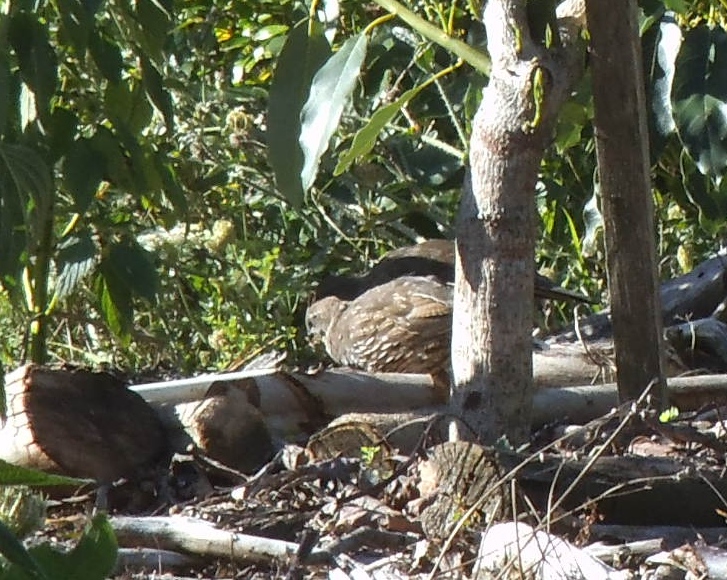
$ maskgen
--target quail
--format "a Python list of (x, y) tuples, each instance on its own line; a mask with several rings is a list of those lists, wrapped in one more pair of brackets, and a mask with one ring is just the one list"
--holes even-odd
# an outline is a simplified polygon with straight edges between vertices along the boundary
[[(372, 372), (400, 372), (429, 374), (440, 376), (449, 370), (453, 299), (454, 263), (454, 242), (447, 240), (430, 240), (413, 246), (397, 249), (387, 253), (365, 276), (329, 276), (321, 282), (316, 292), (315, 300), (306, 311), (306, 325), (310, 335), (321, 339), (329, 355), (336, 363)], [(561, 288), (544, 276), (536, 274), (535, 298), (567, 299), (583, 302), (593, 302), (590, 298)]]

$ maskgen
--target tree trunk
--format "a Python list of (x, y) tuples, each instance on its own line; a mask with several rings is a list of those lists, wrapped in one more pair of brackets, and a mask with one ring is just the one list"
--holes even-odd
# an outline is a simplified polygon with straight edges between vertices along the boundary
[[(541, 158), (550, 138), (557, 112), (582, 69), (583, 55), (577, 32), (584, 22), (573, 17), (562, 21), (560, 42), (548, 48), (534, 42), (528, 29), (525, 0), (491, 0), (486, 3), (483, 16), (492, 63), (490, 80), (473, 123), (470, 151), (470, 171), (464, 190), (457, 226), (457, 248), (452, 355), (454, 374), (452, 401), (454, 411), (472, 428), (480, 441), (492, 443), (504, 434), (514, 445), (526, 439), (529, 433), (531, 403), (533, 394), (531, 341), (535, 218), (534, 192)], [(582, 2), (565, 2), (558, 10), (564, 15), (583, 14)]]
[(605, 3), (601, 0), (585, 0), (591, 28), (592, 67), (597, 153), (603, 206), (614, 341), (620, 400), (637, 399), (645, 388), (655, 381), (658, 388), (651, 393), (664, 402), (663, 391), (665, 387), (660, 296), (657, 273), (653, 208), (650, 185), (648, 141), (641, 49), (638, 33), (637, 4), (635, 0), (617, 0)]

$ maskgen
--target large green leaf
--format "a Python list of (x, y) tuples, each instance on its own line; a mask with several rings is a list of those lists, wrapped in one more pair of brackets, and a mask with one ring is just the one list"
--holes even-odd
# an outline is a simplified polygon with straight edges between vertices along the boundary
[(19, 270), (19, 259), (26, 247), (25, 222), (25, 205), (22, 199), (18, 196), (10, 175), (0, 169), (0, 276), (8, 275), (16, 276)]
[[(4, 133), (9, 116), (8, 113), (11, 105), (12, 95), (12, 77), (9, 62), (7, 55), (0, 52), (0, 136)], [(0, 15), (0, 27), (5, 25), (4, 20), (8, 17), (4, 15)]]
[(128, 239), (111, 245), (103, 264), (105, 272), (113, 272), (114, 276), (118, 279), (130, 296), (138, 296), (151, 302), (155, 300), (158, 289), (158, 275), (153, 263), (152, 254), (133, 241)]
[(359, 75), (366, 54), (367, 42), (367, 34), (359, 34), (348, 39), (338, 52), (334, 54), (316, 74), (311, 85), (309, 97), (301, 113), (301, 132), (299, 140), (304, 156), (304, 163), (301, 173), (301, 181), (305, 192), (314, 184), (321, 157), (327, 149), (331, 137), (337, 128), (345, 105), (347, 104)]
[(14, 560), (12, 565), (0, 575), (1, 580), (29, 580), (35, 578), (58, 580), (103, 580), (111, 575), (117, 560), (118, 546), (114, 533), (105, 515), (99, 513), (88, 525), (75, 548), (69, 552), (58, 549), (47, 543), (36, 546), (30, 549), (13, 552)]
[[(38, 578), (43, 579), (47, 578), (44, 572), (35, 559), (27, 550), (4, 522), (0, 521), (0, 555), (4, 556), (8, 561), (19, 568), (18, 572), (14, 577), (24, 577), (18, 573), (23, 571), (27, 572), (26, 578)], [(0, 578), (5, 578), (11, 575), (4, 572)]]
[(36, 487), (55, 486), (78, 486), (87, 483), (92, 480), (68, 477), (46, 473), (38, 470), (17, 466), (0, 459), (0, 485), (23, 485)]
[(34, 93), (38, 113), (43, 119), (51, 110), (51, 99), (55, 92), (58, 78), (57, 71), (57, 61), (55, 53), (49, 41), (47, 29), (37, 19), (36, 15), (26, 12), (18, 12), (12, 17), (8, 31), (9, 40), (17, 56), (22, 78)]
[(64, 37), (70, 40), (77, 54), (82, 55), (84, 54), (88, 45), (89, 37), (93, 28), (93, 21), (91, 16), (82, 4), (77, 0), (57, 0), (62, 25), (61, 30)]
[(55, 298), (60, 299), (71, 294), (83, 279), (89, 275), (95, 268), (98, 258), (97, 248), (90, 235), (86, 234), (82, 236), (74, 236), (65, 240), (60, 244), (56, 259), (58, 275), (55, 286)]
[(155, 301), (159, 286), (159, 277), (152, 260), (152, 254), (130, 238), (113, 243), (105, 249), (99, 268), (100, 277), (97, 281), (96, 289), (101, 308), (112, 331), (119, 336), (125, 335), (133, 320), (133, 299), (138, 296), (151, 302)]
[(698, 171), (693, 159), (682, 153), (680, 169), (684, 191), (689, 201), (698, 209), (700, 224), (707, 230), (714, 229), (714, 224), (723, 224), (727, 214), (727, 181), (720, 179), (722, 187), (715, 183), (715, 179)]
[(56, 106), (44, 126), (48, 136), (48, 145), (51, 160), (56, 161), (66, 154), (74, 142), (79, 123), (78, 116), (68, 108)]
[(68, 580), (102, 580), (109, 577), (113, 570), (117, 560), (118, 545), (111, 525), (103, 514), (95, 516), (74, 549), (67, 556), (68, 574), (64, 577)]
[(672, 101), (675, 121), (680, 138), (702, 173), (706, 175), (721, 175), (727, 167), (727, 33), (719, 27), (711, 29), (705, 25), (700, 25), (686, 33), (677, 59), (672, 91)]
[(96, 31), (89, 37), (89, 51), (96, 65), (104, 77), (113, 83), (119, 83), (121, 79), (121, 75), (123, 64), (123, 60), (120, 49), (117, 45), (104, 37), (100, 31)]
[(189, 205), (184, 191), (172, 166), (166, 156), (160, 152), (156, 152), (153, 159), (156, 170), (162, 182), (164, 195), (174, 207), (177, 217), (187, 215), (189, 209)]
[(104, 272), (103, 263), (95, 284), (95, 289), (100, 310), (106, 323), (113, 334), (120, 338), (128, 340), (128, 329), (132, 323), (133, 313), (132, 301), (122, 281), (117, 277), (111, 268)]
[(319, 23), (311, 23), (310, 30), (307, 22), (303, 22), (291, 30), (278, 59), (269, 93), (267, 142), (270, 162), (274, 172), (277, 188), (282, 195), (295, 205), (301, 205), (303, 197), (303, 189), (301, 179), (301, 172), (303, 165), (303, 155), (298, 142), (300, 134), (300, 113), (309, 93), (311, 81), (316, 72), (330, 54), (330, 48)]
[(133, 134), (137, 135), (147, 128), (153, 117), (153, 110), (140, 83), (122, 82), (108, 84), (104, 96), (104, 106), (107, 113), (117, 128), (122, 125)]
[(145, 55), (159, 64), (163, 64), (163, 47), (167, 40), (167, 35), (170, 31), (173, 24), (170, 13), (166, 7), (160, 2), (156, 0), (136, 0), (136, 17), (140, 26), (138, 30), (140, 34), (137, 38), (144, 49)]
[(64, 187), (74, 200), (75, 208), (78, 213), (83, 214), (90, 205), (104, 176), (103, 157), (97, 150), (93, 148), (89, 139), (81, 138), (74, 143), (65, 158), (63, 166), (63, 179)]
[[(4, 178), (3, 183), (11, 183), (17, 195), (24, 199), (29, 197), (35, 201), (36, 206), (45, 206), (53, 193), (53, 187), (50, 170), (41, 156), (34, 150), (26, 146), (0, 142), (0, 174), (7, 175), (7, 182)], [(12, 194), (12, 192), (2, 192), (3, 196)]]
[(104, 178), (108, 180), (117, 187), (130, 191), (134, 190), (134, 184), (129, 167), (128, 161), (123, 148), (122, 144), (118, 138), (111, 130), (104, 126), (100, 126), (96, 130), (95, 134), (90, 138), (90, 143), (93, 149), (100, 154), (103, 159)]
[(163, 81), (161, 76), (150, 60), (143, 56), (141, 58), (142, 78), (143, 84), (147, 94), (154, 105), (163, 115), (167, 129), (173, 132), (174, 124), (174, 118), (172, 100), (170, 95), (163, 85)]

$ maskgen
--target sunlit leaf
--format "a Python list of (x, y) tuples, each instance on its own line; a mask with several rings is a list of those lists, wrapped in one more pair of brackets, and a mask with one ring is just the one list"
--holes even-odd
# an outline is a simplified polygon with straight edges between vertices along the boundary
[(602, 230), (604, 226), (603, 216), (599, 207), (599, 196), (596, 190), (593, 195), (586, 204), (583, 210), (583, 218), (586, 229), (582, 245), (582, 254), (587, 257), (595, 254), (598, 248), (597, 242), (599, 234)]
[(92, 273), (98, 260), (97, 249), (90, 235), (75, 236), (63, 241), (60, 245), (56, 260), (58, 275), (55, 287), (56, 298), (61, 299), (71, 294), (78, 286), (82, 280)]
[(357, 132), (349, 149), (340, 156), (333, 175), (339, 175), (345, 172), (355, 160), (365, 157), (373, 148), (379, 135), (385, 126), (392, 121), (397, 114), (423, 89), (425, 85), (420, 85), (407, 91), (395, 101), (378, 109), (372, 116), (368, 123)]
[(69, 477), (46, 473), (39, 470), (17, 466), (0, 459), (0, 485), (24, 485), (33, 487), (56, 486), (79, 486), (92, 480)]
[(112, 333), (118, 337), (124, 338), (128, 338), (128, 329), (131, 324), (133, 315), (133, 309), (130, 297), (124, 291), (124, 287), (116, 277), (112, 271), (108, 272), (101, 272), (96, 281), (95, 287), (100, 309), (104, 317), (105, 322)]
[(273, 82), (270, 88), (268, 106), (268, 123), (267, 140), (270, 162), (273, 169), (278, 190), (294, 205), (301, 205), (303, 197), (301, 174), (303, 163), (303, 155), (298, 141), (300, 134), (301, 121), (300, 116), (302, 108), (308, 96), (312, 79), (318, 69), (330, 54), (330, 48), (323, 34), (323, 28), (317, 23), (313, 23), (309, 34), (308, 22), (303, 22), (291, 30), (276, 65)]
[(299, 140), (304, 156), (304, 162), (301, 174), (302, 190), (307, 191), (314, 183), (321, 157), (327, 149), (331, 137), (338, 126), (342, 112), (350, 97), (360, 73), (360, 69), (366, 55), (367, 37), (364, 33), (348, 39), (337, 53), (332, 56), (320, 69), (313, 78), (308, 99), (301, 113), (301, 132)]
[(706, 175), (721, 176), (727, 166), (727, 33), (720, 27), (710, 28), (705, 25), (700, 25), (686, 32), (677, 60), (672, 92), (672, 102), (678, 134), (702, 173)]

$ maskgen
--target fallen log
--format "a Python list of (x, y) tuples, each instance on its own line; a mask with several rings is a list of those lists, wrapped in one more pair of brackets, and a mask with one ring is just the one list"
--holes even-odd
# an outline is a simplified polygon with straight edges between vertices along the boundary
[[(687, 321), (710, 317), (720, 312), (721, 306), (727, 295), (727, 258), (721, 254), (701, 263), (691, 271), (681, 276), (663, 282), (660, 289), (663, 325), (667, 327)], [(578, 334), (587, 340), (601, 340), (610, 338), (612, 333), (609, 309), (605, 309), (601, 312), (587, 317), (577, 322), (579, 334), (572, 325), (562, 332), (549, 338), (549, 342), (573, 342), (579, 340)]]
[[(405, 451), (413, 449), (426, 426), (426, 419), (433, 414), (447, 412), (443, 391), (434, 385), (429, 375), (374, 375), (341, 369), (312, 375), (279, 373), (227, 383), (221, 374), (205, 399), (180, 404), (154, 403), (166, 431), (162, 431), (155, 418), (145, 427), (150, 412), (139, 398), (127, 412), (122, 404), (109, 402), (94, 385), (96, 374), (25, 366), (8, 376), (9, 421), (0, 432), (0, 458), (12, 463), (71, 474), (106, 479), (127, 476), (159, 453), (168, 439), (174, 451), (182, 451), (192, 442), (213, 458), (244, 471), (251, 471), (272, 454), (274, 441), (303, 440), (338, 416), (337, 424), (361, 421), (369, 423), (382, 437), (396, 428), (395, 446)], [(581, 424), (609, 412), (618, 403), (616, 385), (610, 384), (538, 390), (534, 399), (534, 427), (556, 422)], [(683, 411), (695, 410), (709, 403), (727, 404), (727, 374), (668, 379), (669, 401)], [(170, 400), (176, 400), (173, 381), (169, 384)], [(117, 386), (121, 398), (133, 397)], [(32, 401), (30, 415), (23, 406), (26, 401)], [(156, 386), (155, 399), (165, 399)], [(68, 392), (53, 383), (68, 384)], [(93, 396), (84, 395), (86, 389), (93, 391)], [(398, 428), (414, 420), (405, 430)], [(37, 406), (48, 408), (39, 413)], [(52, 428), (43, 427), (50, 420)]]
[[(715, 526), (725, 521), (715, 510), (722, 506), (722, 499), (727, 493), (727, 483), (722, 476), (721, 467), (699, 466), (692, 461), (670, 457), (644, 457), (627, 455), (579, 458), (543, 453), (532, 456), (510, 450), (482, 447), (471, 443), (451, 442), (426, 449), (426, 459), (419, 464), (422, 496), (428, 500), (420, 518), (427, 536), (445, 538), (465, 519), (482, 526), (509, 518), (509, 513), (527, 513), (534, 508), (538, 514), (550, 513), (550, 522), (555, 526), (560, 512), (597, 513), (604, 523), (614, 524)], [(513, 506), (508, 503), (508, 493), (512, 488)], [(459, 477), (452, 482), (452, 473)]]
[[(203, 520), (180, 516), (163, 517), (159, 516), (143, 517), (111, 517), (110, 522), (120, 546), (125, 547), (160, 549), (191, 554), (203, 557), (217, 557), (228, 558), (235, 562), (248, 563), (252, 562), (272, 564), (277, 561), (289, 558), (297, 553), (299, 546), (295, 543), (275, 539), (249, 535), (222, 530)], [(305, 560), (311, 564), (326, 562), (330, 559), (330, 554), (324, 550), (313, 549)]]
[(157, 415), (140, 396), (126, 388), (121, 380), (107, 373), (97, 373), (71, 368), (51, 370), (29, 364), (5, 376), (5, 384), (8, 418), (0, 433), (0, 458), (14, 464), (79, 477), (92, 478), (102, 483), (110, 483), (122, 477), (134, 477), (156, 463), (168, 450), (165, 431)]

